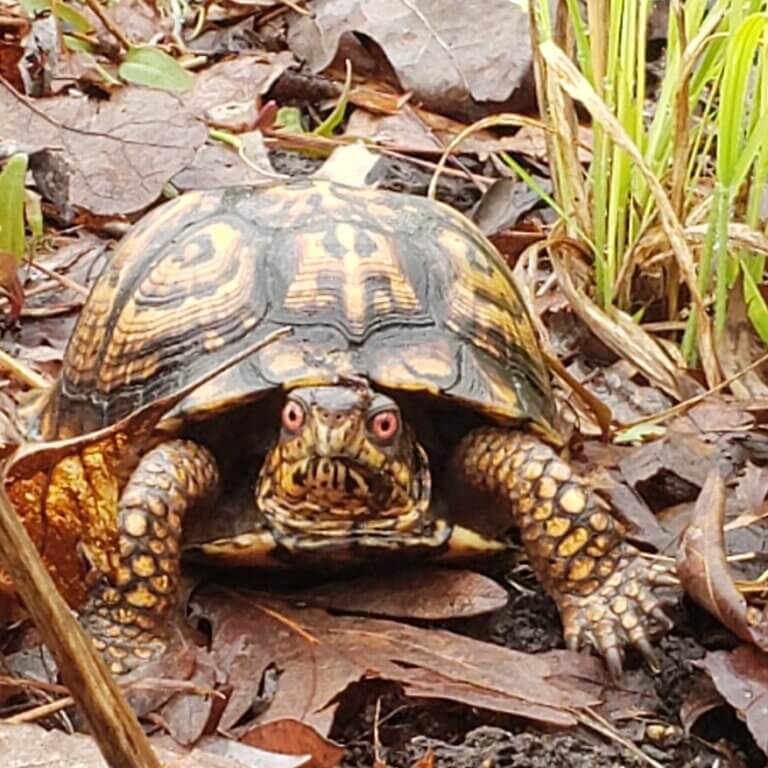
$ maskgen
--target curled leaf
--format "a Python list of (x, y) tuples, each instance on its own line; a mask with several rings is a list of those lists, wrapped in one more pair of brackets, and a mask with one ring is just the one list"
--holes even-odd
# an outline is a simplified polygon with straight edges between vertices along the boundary
[(724, 531), (725, 499), (724, 481), (715, 468), (710, 472), (694, 507), (690, 523), (683, 536), (677, 558), (678, 575), (685, 589), (692, 598), (711, 613), (743, 640), (753, 643), (763, 650), (768, 650), (768, 626), (760, 622), (757, 611), (749, 607), (735, 585), (726, 560)]

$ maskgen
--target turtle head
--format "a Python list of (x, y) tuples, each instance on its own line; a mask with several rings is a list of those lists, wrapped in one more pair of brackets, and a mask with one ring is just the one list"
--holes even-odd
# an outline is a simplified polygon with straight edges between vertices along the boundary
[(393, 399), (360, 383), (304, 387), (289, 391), (281, 411), (279, 436), (266, 458), (259, 477), (257, 492), (257, 504), (276, 533), (291, 531), (297, 535), (302, 531), (310, 538), (357, 538), (379, 534), (383, 537), (398, 532), (422, 529), (430, 495), (429, 472), (426, 454), (416, 441), (397, 404)]

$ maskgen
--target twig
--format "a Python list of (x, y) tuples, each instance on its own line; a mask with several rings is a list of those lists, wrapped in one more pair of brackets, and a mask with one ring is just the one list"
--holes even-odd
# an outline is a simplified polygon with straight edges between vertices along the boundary
[(87, 297), (88, 293), (88, 289), (66, 276), (49, 269), (38, 262), (30, 261), (31, 266), (59, 283), (65, 287), (75, 292), (81, 296)]
[(99, 19), (104, 26), (118, 41), (127, 52), (133, 45), (130, 40), (120, 28), (106, 13), (98, 0), (85, 0), (85, 3), (88, 7)]
[(641, 425), (648, 425), (660, 423), (688, 410), (711, 395), (727, 387), (732, 383), (753, 370), (768, 362), (768, 352), (731, 376), (704, 392), (661, 411), (651, 416), (642, 418), (622, 425), (616, 432), (617, 434)]
[(28, 386), (35, 389), (47, 389), (50, 385), (50, 381), (20, 362), (4, 351), (0, 349), (0, 368), (4, 369), (16, 379)]
[(118, 687), (94, 647), (72, 615), (55, 586), (26, 530), (12, 507), (4, 488), (0, 488), (0, 553), (20, 595), (44, 641), (54, 655), (63, 679), (89, 723), (92, 733), (107, 763), (113, 768), (161, 768), (161, 764), (151, 747), (134, 713), (122, 697)]
[(45, 717), (47, 717), (71, 706), (75, 703), (73, 697), (69, 696), (68, 696), (31, 708), (20, 713), (0, 720), (1, 724), (11, 725), (15, 725), (37, 721)]

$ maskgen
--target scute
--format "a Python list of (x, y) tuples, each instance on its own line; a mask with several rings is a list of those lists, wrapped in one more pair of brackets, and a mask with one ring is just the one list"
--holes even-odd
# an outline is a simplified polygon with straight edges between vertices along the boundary
[(67, 349), (62, 375), (42, 418), (44, 436), (63, 437), (108, 425), (140, 406), (176, 391), (277, 329), (291, 325), (295, 332), (210, 380), (181, 403), (177, 415), (192, 419), (273, 389), (361, 376), (391, 390), (423, 391), (449, 398), (501, 420), (530, 419), (548, 430), (554, 409), (547, 374), (528, 315), (506, 264), (479, 231), (452, 209), (425, 199), (376, 190), (351, 188), (325, 181), (300, 181), (261, 187), (246, 187), (185, 195), (155, 210), (126, 236), (92, 290)]

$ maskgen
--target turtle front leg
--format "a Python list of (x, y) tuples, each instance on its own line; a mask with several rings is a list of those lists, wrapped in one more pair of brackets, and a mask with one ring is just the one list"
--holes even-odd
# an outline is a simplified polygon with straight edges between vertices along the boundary
[(143, 456), (121, 494), (117, 513), (118, 545), (110, 576), (94, 587), (82, 615), (82, 621), (114, 674), (122, 674), (162, 654), (167, 647), (166, 638), (176, 614), (180, 568), (180, 546), (183, 517), (191, 509), (210, 503), (218, 494), (219, 474), (215, 459), (207, 449), (190, 441), (177, 439), (161, 443)]
[(455, 465), (459, 477), (477, 491), (490, 493), (507, 504), (538, 578), (559, 607), (567, 646), (575, 651), (588, 642), (602, 654), (612, 675), (617, 678), (621, 675), (625, 645), (635, 645), (654, 666), (650, 636), (672, 626), (654, 589), (678, 585), (673, 573), (667, 566), (651, 563), (626, 541), (626, 529), (611, 512), (609, 505), (586, 479), (580, 477), (546, 444), (527, 434), (496, 428), (478, 428), (469, 433), (456, 448)]

